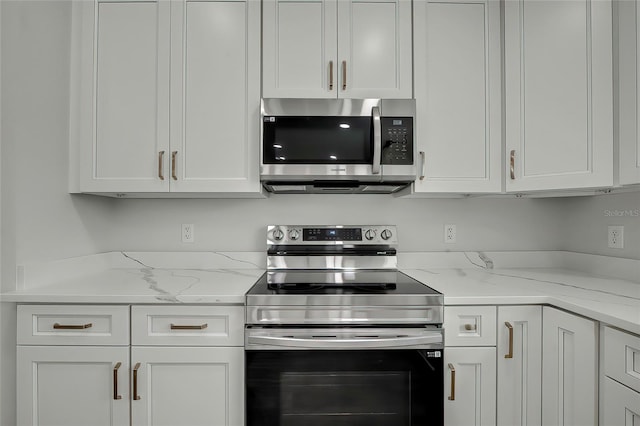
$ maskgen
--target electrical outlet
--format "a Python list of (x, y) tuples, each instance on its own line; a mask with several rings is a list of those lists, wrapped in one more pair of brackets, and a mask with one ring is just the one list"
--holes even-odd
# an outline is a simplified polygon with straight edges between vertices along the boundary
[(624, 248), (624, 226), (608, 226), (608, 248), (615, 248), (620, 249)]
[(444, 242), (447, 243), (456, 243), (456, 225), (448, 224), (450, 225), (444, 225)]
[(192, 243), (194, 242), (195, 232), (194, 225), (192, 224), (182, 224), (181, 226), (182, 238), (182, 242), (185, 243)]

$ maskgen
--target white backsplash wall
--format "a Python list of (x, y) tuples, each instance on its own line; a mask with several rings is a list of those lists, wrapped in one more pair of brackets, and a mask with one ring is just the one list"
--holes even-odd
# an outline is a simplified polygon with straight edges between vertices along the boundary
[[(594, 254), (635, 259), (640, 259), (640, 192), (633, 192), (629, 193), (610, 194), (593, 197), (584, 197), (568, 198), (564, 200), (561, 216), (563, 237), (559, 248), (565, 250)], [(607, 243), (608, 230), (609, 225), (624, 225), (624, 249), (609, 249)]]

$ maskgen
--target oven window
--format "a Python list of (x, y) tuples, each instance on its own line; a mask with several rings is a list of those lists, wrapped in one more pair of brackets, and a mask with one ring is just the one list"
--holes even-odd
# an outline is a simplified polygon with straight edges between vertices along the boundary
[(434, 351), (417, 350), (333, 351), (247, 351), (247, 393), (247, 425), (309, 426), (411, 426), (442, 425), (443, 389), (442, 356), (434, 357)]
[(269, 116), (265, 118), (263, 130), (263, 164), (371, 164), (373, 160), (371, 130), (371, 117), (307, 117), (284, 116), (269, 118), (275, 121), (266, 121)]

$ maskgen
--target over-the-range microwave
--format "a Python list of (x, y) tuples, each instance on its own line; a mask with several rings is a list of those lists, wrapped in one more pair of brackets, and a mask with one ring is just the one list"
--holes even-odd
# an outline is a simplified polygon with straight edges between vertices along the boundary
[(261, 182), (268, 191), (279, 193), (393, 193), (405, 187), (415, 180), (415, 149), (414, 136), (415, 100), (407, 99), (263, 99), (261, 105)]

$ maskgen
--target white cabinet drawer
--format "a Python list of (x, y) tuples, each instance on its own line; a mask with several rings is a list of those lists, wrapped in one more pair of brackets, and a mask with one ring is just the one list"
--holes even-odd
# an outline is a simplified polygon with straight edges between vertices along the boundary
[(640, 393), (640, 337), (608, 327), (603, 327), (604, 331), (603, 335), (604, 363), (605, 375), (610, 377), (622, 383)]
[(18, 305), (17, 310), (17, 344), (22, 345), (129, 345), (129, 306), (99, 305)]
[(444, 306), (444, 313), (445, 346), (496, 346), (496, 306)]
[(132, 306), (132, 345), (221, 346), (244, 346), (244, 307), (240, 306)]

